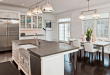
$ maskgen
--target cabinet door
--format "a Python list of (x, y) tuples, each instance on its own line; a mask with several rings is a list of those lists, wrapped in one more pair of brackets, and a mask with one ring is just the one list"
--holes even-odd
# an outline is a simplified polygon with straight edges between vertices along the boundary
[(21, 21), (20, 20), (21, 24), (21, 28), (25, 28), (25, 15), (21, 15), (20, 17)]
[(37, 27), (37, 16), (33, 16), (33, 29), (36, 29)]
[(18, 18), (18, 14), (16, 13), (5, 13), (5, 18)]
[(31, 17), (29, 16), (27, 16), (27, 21), (26, 19), (27, 25), (26, 23), (26, 28), (29, 28), (30, 30), (31, 26)]
[(42, 16), (38, 16), (38, 28), (42, 28)]

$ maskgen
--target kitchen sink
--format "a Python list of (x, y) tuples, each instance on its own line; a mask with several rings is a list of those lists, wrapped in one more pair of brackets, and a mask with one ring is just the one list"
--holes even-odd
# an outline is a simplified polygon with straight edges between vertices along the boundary
[(38, 46), (36, 46), (31, 44), (26, 44), (24, 45), (20, 45), (20, 49), (21, 48), (27, 49), (26, 50), (30, 48), (34, 48)]

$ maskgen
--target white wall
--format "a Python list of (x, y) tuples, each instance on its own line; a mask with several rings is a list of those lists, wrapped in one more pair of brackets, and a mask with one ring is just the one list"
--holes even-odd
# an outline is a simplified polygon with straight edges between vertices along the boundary
[(50, 31), (46, 30), (46, 40), (51, 41), (55, 39), (54, 36), (55, 31), (54, 33), (55, 29), (54, 28), (54, 16), (50, 14), (45, 14), (44, 12), (43, 16), (44, 22), (43, 20), (44, 24), (44, 29), (45, 27), (45, 20), (52, 20), (52, 31)]
[[(56, 18), (56, 24), (55, 22), (56, 26), (57, 30), (56, 28), (57, 32), (56, 31), (57, 35), (56, 33), (57, 37), (56, 39), (58, 40), (58, 29), (57, 24), (58, 26), (57, 19), (62, 18), (66, 16), (67, 17), (71, 17), (72, 18), (71, 25), (71, 36), (69, 37), (74, 38), (81, 38), (82, 36), (82, 20), (79, 19), (80, 12), (82, 11), (86, 11), (88, 9), (86, 8), (82, 8), (84, 9), (80, 9), (66, 12), (58, 14), (55, 14)], [(97, 9), (98, 11), (98, 13), (110, 12), (110, 3), (106, 4), (104, 4), (90, 7), (90, 9)], [(87, 12), (89, 13), (84, 13), (84, 15), (92, 14), (95, 12)], [(109, 21), (109, 25), (110, 27), (110, 23)], [(110, 31), (110, 28), (109, 29)]]

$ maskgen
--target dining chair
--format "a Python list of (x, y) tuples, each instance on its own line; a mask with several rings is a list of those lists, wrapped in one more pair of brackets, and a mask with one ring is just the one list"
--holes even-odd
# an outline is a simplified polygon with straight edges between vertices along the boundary
[(73, 42), (73, 46), (75, 46), (79, 47), (79, 53), (81, 59), (81, 50), (83, 50), (85, 48), (81, 46), (81, 42), (78, 40), (74, 40)]
[[(92, 53), (92, 61), (93, 59), (93, 53), (97, 53), (98, 56), (98, 49), (95, 49), (92, 42), (85, 42), (84, 45), (85, 51), (88, 52), (89, 52), (89, 62), (90, 60), (90, 53)], [(86, 55), (86, 54), (85, 53), (85, 55)], [(96, 59), (96, 56), (95, 57)]]

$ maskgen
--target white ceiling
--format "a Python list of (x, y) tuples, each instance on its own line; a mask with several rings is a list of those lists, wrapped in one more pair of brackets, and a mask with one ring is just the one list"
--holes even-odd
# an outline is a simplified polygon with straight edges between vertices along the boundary
[[(54, 9), (54, 13), (53, 11), (54, 14), (68, 11), (73, 10), (74, 10), (87, 7), (88, 6), (87, 2), (88, 4), (87, 0), (49, 0)], [(0, 4), (3, 5), (7, 5), (16, 7), (27, 8), (32, 5), (36, 3), (37, 1), (37, 0), (4, 0), (2, 1), (0, 1)], [(90, 6), (93, 6), (103, 4), (110, 3), (110, 0), (90, 0)], [(41, 8), (45, 3), (46, 5), (46, 1), (45, 1), (40, 4), (39, 5)], [(24, 6), (21, 5), (24, 4)], [(42, 0), (38, 0), (39, 1), (40, 1)]]

